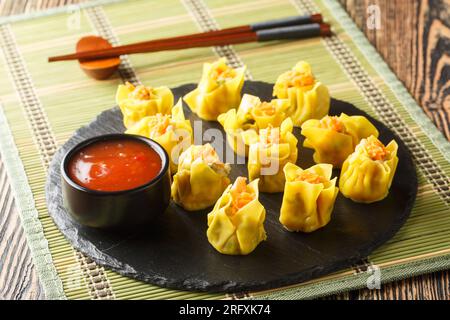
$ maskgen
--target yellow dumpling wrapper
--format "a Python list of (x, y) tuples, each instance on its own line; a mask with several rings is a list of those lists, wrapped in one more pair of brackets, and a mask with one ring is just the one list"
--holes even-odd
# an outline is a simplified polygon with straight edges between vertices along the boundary
[(116, 102), (122, 111), (124, 124), (127, 129), (131, 127), (141, 119), (147, 116), (157, 115), (157, 113), (164, 114), (171, 114), (171, 110), (174, 103), (174, 97), (171, 91), (168, 87), (161, 87), (153, 88), (141, 85), (135, 86), (128, 82), (123, 85), (119, 85), (116, 94)]
[(312, 232), (326, 225), (330, 220), (338, 190), (336, 186), (336, 178), (330, 180), (332, 173), (332, 164), (317, 164), (305, 170), (291, 163), (287, 163), (283, 170), (285, 175), (286, 181), (279, 220), (287, 230), (292, 231)]
[(304, 122), (309, 119), (319, 119), (328, 114), (330, 106), (330, 95), (327, 87), (315, 79), (312, 73), (310, 65), (307, 62), (301, 61), (295, 65), (293, 69), (282, 74), (278, 78), (274, 86), (273, 95), (280, 99), (289, 99), (290, 103), (290, 107), (287, 111), (288, 116), (292, 118), (295, 127), (299, 127)]
[(267, 238), (264, 226), (266, 211), (262, 204), (258, 200), (259, 193), (258, 188), (258, 180), (253, 181), (247, 185), (244, 177), (238, 177), (233, 185), (229, 185), (222, 195), (216, 203), (213, 209), (208, 215), (208, 223), (207, 236), (208, 240), (213, 247), (222, 254), (233, 255), (246, 255), (250, 253), (263, 241)]
[(286, 99), (274, 99), (269, 102), (262, 102), (259, 97), (248, 94), (244, 94), (238, 109), (232, 109), (227, 112), (220, 115), (217, 120), (223, 127), (227, 135), (227, 139), (228, 143), (235, 153), (241, 156), (247, 156), (249, 147), (244, 141), (242, 136), (244, 131), (253, 130), (257, 132), (261, 129), (267, 128), (270, 125), (278, 128), (286, 117), (285, 111), (289, 106), (289, 101)]
[(221, 162), (218, 155), (214, 149), (209, 143), (204, 145), (192, 145), (180, 155), (177, 173), (173, 176), (173, 182), (171, 188), (171, 194), (175, 203), (190, 211), (200, 210), (212, 206), (222, 194), (223, 192), (230, 183), (228, 176), (230, 171), (230, 166)]
[(356, 202), (369, 203), (382, 200), (387, 196), (394, 177), (398, 162), (397, 152), (398, 148), (397, 144), (394, 139), (385, 147), (375, 136), (371, 136), (362, 140), (357, 146), (354, 152), (347, 158), (343, 164), (339, 181), (339, 186), (342, 194)]
[(285, 183), (285, 177), (283, 173), (283, 167), (290, 162), (295, 163), (298, 155), (297, 143), (297, 139), (292, 132), (293, 128), (292, 119), (288, 118), (282, 122), (281, 127), (273, 128), (270, 125), (268, 128), (259, 130), (259, 134), (254, 131), (250, 130), (244, 133), (243, 137), (245, 142), (250, 145), (248, 161), (248, 172), (250, 181), (259, 178), (259, 189), (263, 192), (274, 193), (283, 191)]
[(157, 114), (153, 116), (148, 116), (143, 118), (126, 131), (127, 134), (134, 134), (144, 136), (154, 140), (160, 144), (161, 144), (168, 154), (170, 159), (170, 169), (172, 174), (177, 173), (178, 161), (180, 154), (188, 148), (192, 144), (193, 138), (193, 131), (189, 120), (186, 120), (184, 115), (181, 98), (176, 105), (172, 108), (171, 115), (167, 115)]
[(363, 139), (372, 135), (378, 137), (378, 131), (372, 123), (368, 119), (363, 116), (349, 116), (342, 112), (339, 117), (335, 116), (326, 116), (320, 120), (315, 119), (307, 120), (301, 127), (301, 134), (305, 136), (304, 147), (310, 148), (315, 150), (313, 158), (316, 163), (330, 163), (335, 167), (340, 168), (347, 157), (354, 151), (357, 144)]
[(233, 108), (237, 108), (241, 98), (241, 92), (244, 82), (245, 67), (234, 69), (226, 64), (226, 58), (222, 58), (212, 63), (205, 63), (203, 66), (203, 73), (197, 88), (185, 95), (184, 100), (193, 112), (203, 119), (210, 121), (215, 121), (220, 114), (224, 113)]

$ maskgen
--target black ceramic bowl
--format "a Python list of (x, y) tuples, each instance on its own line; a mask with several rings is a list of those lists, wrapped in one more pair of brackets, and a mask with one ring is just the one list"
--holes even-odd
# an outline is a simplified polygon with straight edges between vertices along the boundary
[[(64, 206), (77, 221), (86, 226), (98, 228), (119, 228), (142, 227), (149, 223), (156, 217), (162, 214), (166, 209), (170, 200), (170, 186), (169, 157), (161, 145), (150, 139), (140, 136), (125, 134), (109, 134), (91, 138), (80, 143), (70, 150), (64, 157), (61, 164), (62, 188)], [(68, 167), (71, 159), (76, 153), (87, 146), (100, 141), (111, 140), (138, 140), (154, 150), (161, 157), (162, 165), (160, 173), (146, 184), (132, 189), (120, 191), (100, 191), (89, 189), (78, 184), (70, 178)]]

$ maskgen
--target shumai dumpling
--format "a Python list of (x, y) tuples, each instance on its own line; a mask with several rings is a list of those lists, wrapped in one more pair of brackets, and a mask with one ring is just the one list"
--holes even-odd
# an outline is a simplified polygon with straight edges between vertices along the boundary
[(295, 65), (293, 69), (282, 74), (278, 78), (274, 86), (273, 95), (281, 99), (289, 99), (290, 105), (287, 113), (292, 119), (295, 126), (298, 127), (304, 122), (309, 119), (319, 119), (328, 114), (330, 105), (330, 96), (327, 87), (314, 78), (310, 65), (307, 62), (301, 61)]
[(385, 147), (375, 136), (371, 136), (366, 139), (363, 139), (356, 147), (355, 151), (345, 160), (343, 164), (339, 181), (339, 186), (342, 194), (356, 202), (370, 203), (384, 199), (388, 195), (389, 189), (393, 180), (398, 162), (397, 152), (398, 148), (397, 144), (394, 139)]
[(234, 69), (226, 64), (226, 58), (222, 58), (212, 63), (205, 63), (203, 66), (203, 73), (197, 88), (185, 95), (184, 100), (195, 114), (205, 120), (216, 120), (219, 115), (226, 112), (231, 109), (238, 107), (241, 97), (241, 90), (244, 83), (244, 79), (245, 67)]
[(247, 185), (245, 177), (238, 177), (233, 185), (229, 185), (222, 195), (216, 203), (213, 209), (208, 215), (208, 223), (207, 236), (208, 240), (213, 247), (222, 254), (235, 255), (246, 255), (252, 252), (256, 248), (258, 244), (266, 239), (266, 233), (264, 229), (264, 222), (266, 213), (265, 209), (258, 199), (258, 180), (255, 180)]
[(259, 187), (262, 192), (274, 193), (283, 191), (285, 182), (285, 177), (283, 173), (283, 167), (290, 162), (295, 163), (298, 155), (297, 144), (297, 139), (292, 132), (293, 128), (292, 119), (288, 118), (282, 122), (281, 127), (274, 128), (269, 125), (266, 129), (261, 129), (258, 134), (254, 131), (249, 131), (244, 134), (244, 141), (250, 145), (249, 152), (248, 165), (249, 181), (259, 178)]
[(227, 140), (232, 149), (240, 156), (247, 156), (248, 152), (249, 146), (244, 143), (242, 136), (243, 132), (250, 130), (255, 130), (257, 133), (261, 129), (267, 128), (270, 124), (274, 127), (279, 127), (286, 116), (285, 112), (289, 105), (289, 101), (286, 99), (274, 99), (269, 102), (262, 102), (259, 97), (247, 94), (244, 94), (238, 109), (232, 109), (227, 112), (220, 115), (217, 120), (223, 127), (227, 135)]
[(338, 192), (336, 185), (336, 178), (330, 180), (332, 173), (332, 164), (317, 164), (305, 170), (291, 163), (287, 163), (283, 170), (285, 175), (286, 181), (282, 203), (279, 220), (287, 230), (292, 231), (312, 232), (326, 225), (330, 221), (333, 208)]
[(191, 211), (204, 209), (213, 205), (230, 183), (228, 176), (230, 172), (230, 166), (221, 162), (218, 155), (214, 149), (210, 144), (203, 145), (192, 145), (179, 156), (178, 172), (174, 175), (171, 190), (173, 201), (185, 209)]
[(143, 118), (143, 117), (155, 115), (158, 113), (165, 114), (171, 114), (171, 109), (174, 103), (174, 98), (171, 90), (167, 87), (161, 87), (153, 88), (142, 85), (135, 86), (127, 81), (125, 85), (119, 85), (116, 94), (116, 102), (122, 111), (124, 124), (126, 128), (129, 128)]
[(180, 154), (188, 148), (192, 143), (192, 128), (189, 120), (186, 120), (184, 115), (181, 98), (176, 105), (172, 109), (172, 115), (164, 115), (159, 113), (153, 116), (148, 116), (143, 118), (127, 130), (126, 133), (140, 135), (150, 138), (161, 144), (168, 154), (170, 159), (170, 169), (172, 174), (176, 173), (178, 165), (178, 161)]
[(329, 163), (336, 167), (340, 168), (345, 160), (354, 150), (356, 146), (363, 138), (367, 138), (371, 135), (378, 137), (378, 131), (372, 123), (368, 119), (363, 116), (349, 116), (342, 112), (339, 117), (335, 116), (326, 116), (319, 120), (315, 119), (307, 120), (301, 127), (301, 134), (305, 136), (304, 147), (310, 148), (315, 150), (313, 158), (316, 163)]

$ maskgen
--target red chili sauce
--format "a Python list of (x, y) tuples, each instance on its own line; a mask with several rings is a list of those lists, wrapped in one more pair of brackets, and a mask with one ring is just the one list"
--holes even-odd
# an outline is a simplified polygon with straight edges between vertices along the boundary
[(87, 146), (72, 156), (68, 166), (70, 178), (78, 184), (89, 189), (101, 191), (116, 191), (129, 190), (144, 185), (153, 179), (160, 173), (162, 166), (162, 161), (158, 153), (149, 146), (142, 142), (125, 139), (118, 140), (100, 141)]

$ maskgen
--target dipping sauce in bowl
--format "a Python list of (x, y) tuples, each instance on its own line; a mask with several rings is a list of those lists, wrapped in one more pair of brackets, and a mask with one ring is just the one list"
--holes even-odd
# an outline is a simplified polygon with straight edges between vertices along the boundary
[(66, 153), (61, 164), (62, 191), (63, 203), (66, 210), (76, 221), (86, 226), (97, 228), (127, 229), (146, 228), (157, 216), (162, 216), (169, 204), (171, 181), (169, 167), (169, 156), (162, 146), (150, 139), (140, 136), (125, 134), (108, 134), (87, 139), (69, 149)]
[(71, 179), (78, 184), (91, 190), (104, 191), (120, 191), (133, 189), (143, 185), (154, 179), (161, 172), (162, 166), (162, 162), (160, 157), (157, 152), (144, 143), (136, 140), (111, 140), (99, 141), (93, 144), (87, 146), (73, 155), (69, 163), (69, 172)]

